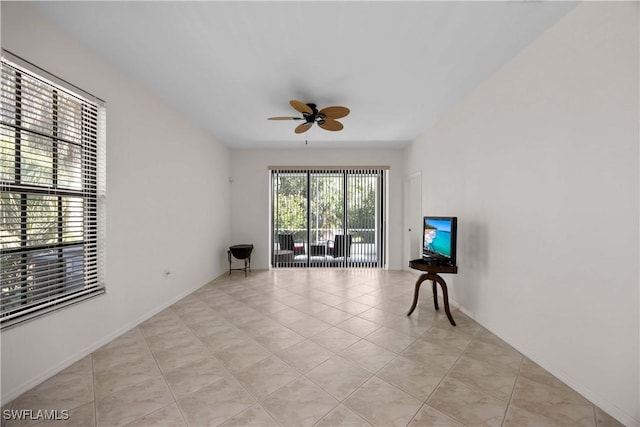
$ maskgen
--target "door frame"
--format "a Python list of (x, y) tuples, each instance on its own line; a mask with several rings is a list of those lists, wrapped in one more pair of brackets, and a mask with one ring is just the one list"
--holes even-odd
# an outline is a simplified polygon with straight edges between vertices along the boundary
[(423, 213), (422, 206), (422, 171), (417, 171), (405, 176), (403, 186), (403, 269), (409, 271), (408, 261), (418, 256), (416, 253), (420, 254), (418, 247), (412, 249), (412, 242), (417, 239), (416, 234), (418, 235), (421, 242), (421, 222)]
[[(269, 227), (271, 254), (270, 268), (290, 267), (305, 268), (313, 267), (370, 268), (386, 268), (386, 231), (385, 227), (387, 211), (386, 207), (387, 175), (388, 167), (373, 166), (369, 167), (346, 167), (336, 166), (334, 167), (270, 167), (270, 204)], [(346, 255), (344, 259), (328, 260), (325, 254), (325, 260), (312, 260), (311, 240), (312, 220), (312, 180), (315, 175), (330, 175), (339, 174), (342, 179), (342, 234), (346, 235), (349, 231), (349, 199), (350, 177), (368, 176), (377, 177), (374, 189), (376, 193), (375, 210), (372, 226), (375, 232), (374, 243), (376, 247), (376, 260), (350, 259)], [(306, 236), (305, 248), (306, 259), (294, 259), (295, 249), (286, 254), (276, 254), (275, 225), (276, 193), (274, 177), (278, 173), (290, 174), (298, 174), (306, 176)], [(284, 256), (288, 257), (281, 261), (275, 259)], [(329, 251), (329, 241), (326, 241), (327, 246), (324, 250)]]

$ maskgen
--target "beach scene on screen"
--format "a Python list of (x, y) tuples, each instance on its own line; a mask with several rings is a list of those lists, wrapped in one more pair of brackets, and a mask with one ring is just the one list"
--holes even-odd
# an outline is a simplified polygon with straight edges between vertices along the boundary
[(451, 255), (451, 220), (425, 219), (425, 249), (450, 257)]

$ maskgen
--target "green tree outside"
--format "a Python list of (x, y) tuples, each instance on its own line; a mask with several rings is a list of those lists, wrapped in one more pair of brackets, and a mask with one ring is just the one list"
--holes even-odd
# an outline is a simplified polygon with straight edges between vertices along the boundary
[(303, 172), (279, 173), (274, 182), (274, 234), (293, 234), (295, 239), (307, 241), (307, 203), (310, 203), (310, 225), (312, 243), (323, 242), (334, 239), (335, 234), (343, 234), (345, 229), (344, 218), (344, 180), (347, 176), (347, 227), (349, 234), (353, 235), (353, 242), (374, 243), (376, 233), (376, 213), (379, 176), (374, 174), (353, 176), (339, 172), (334, 173), (326, 172), (310, 175), (310, 193), (307, 197), (307, 173)]

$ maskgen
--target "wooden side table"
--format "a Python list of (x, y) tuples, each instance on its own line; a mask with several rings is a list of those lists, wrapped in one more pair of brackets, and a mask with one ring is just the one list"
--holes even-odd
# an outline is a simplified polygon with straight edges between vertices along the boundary
[(406, 316), (410, 316), (417, 306), (420, 286), (426, 280), (432, 280), (434, 304), (435, 309), (438, 310), (437, 291), (436, 283), (439, 283), (443, 293), (443, 297), (445, 312), (450, 322), (453, 326), (457, 326), (450, 312), (448, 297), (448, 292), (446, 283), (439, 273), (444, 273), (457, 274), (458, 266), (452, 266), (434, 265), (426, 263), (421, 259), (417, 259), (409, 262), (410, 268), (425, 272), (418, 279), (415, 285), (414, 297), (412, 305)]

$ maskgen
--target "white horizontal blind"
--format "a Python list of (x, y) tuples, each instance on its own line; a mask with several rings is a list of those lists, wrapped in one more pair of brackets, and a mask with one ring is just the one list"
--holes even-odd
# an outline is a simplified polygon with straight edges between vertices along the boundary
[(105, 211), (104, 148), (105, 111), (103, 102), (81, 96), (70, 87), (55, 83), (58, 79), (4, 51), (2, 57), (2, 85), (0, 119), (0, 197), (2, 209), (0, 219), (0, 323), (4, 328), (104, 292), (104, 227)]

